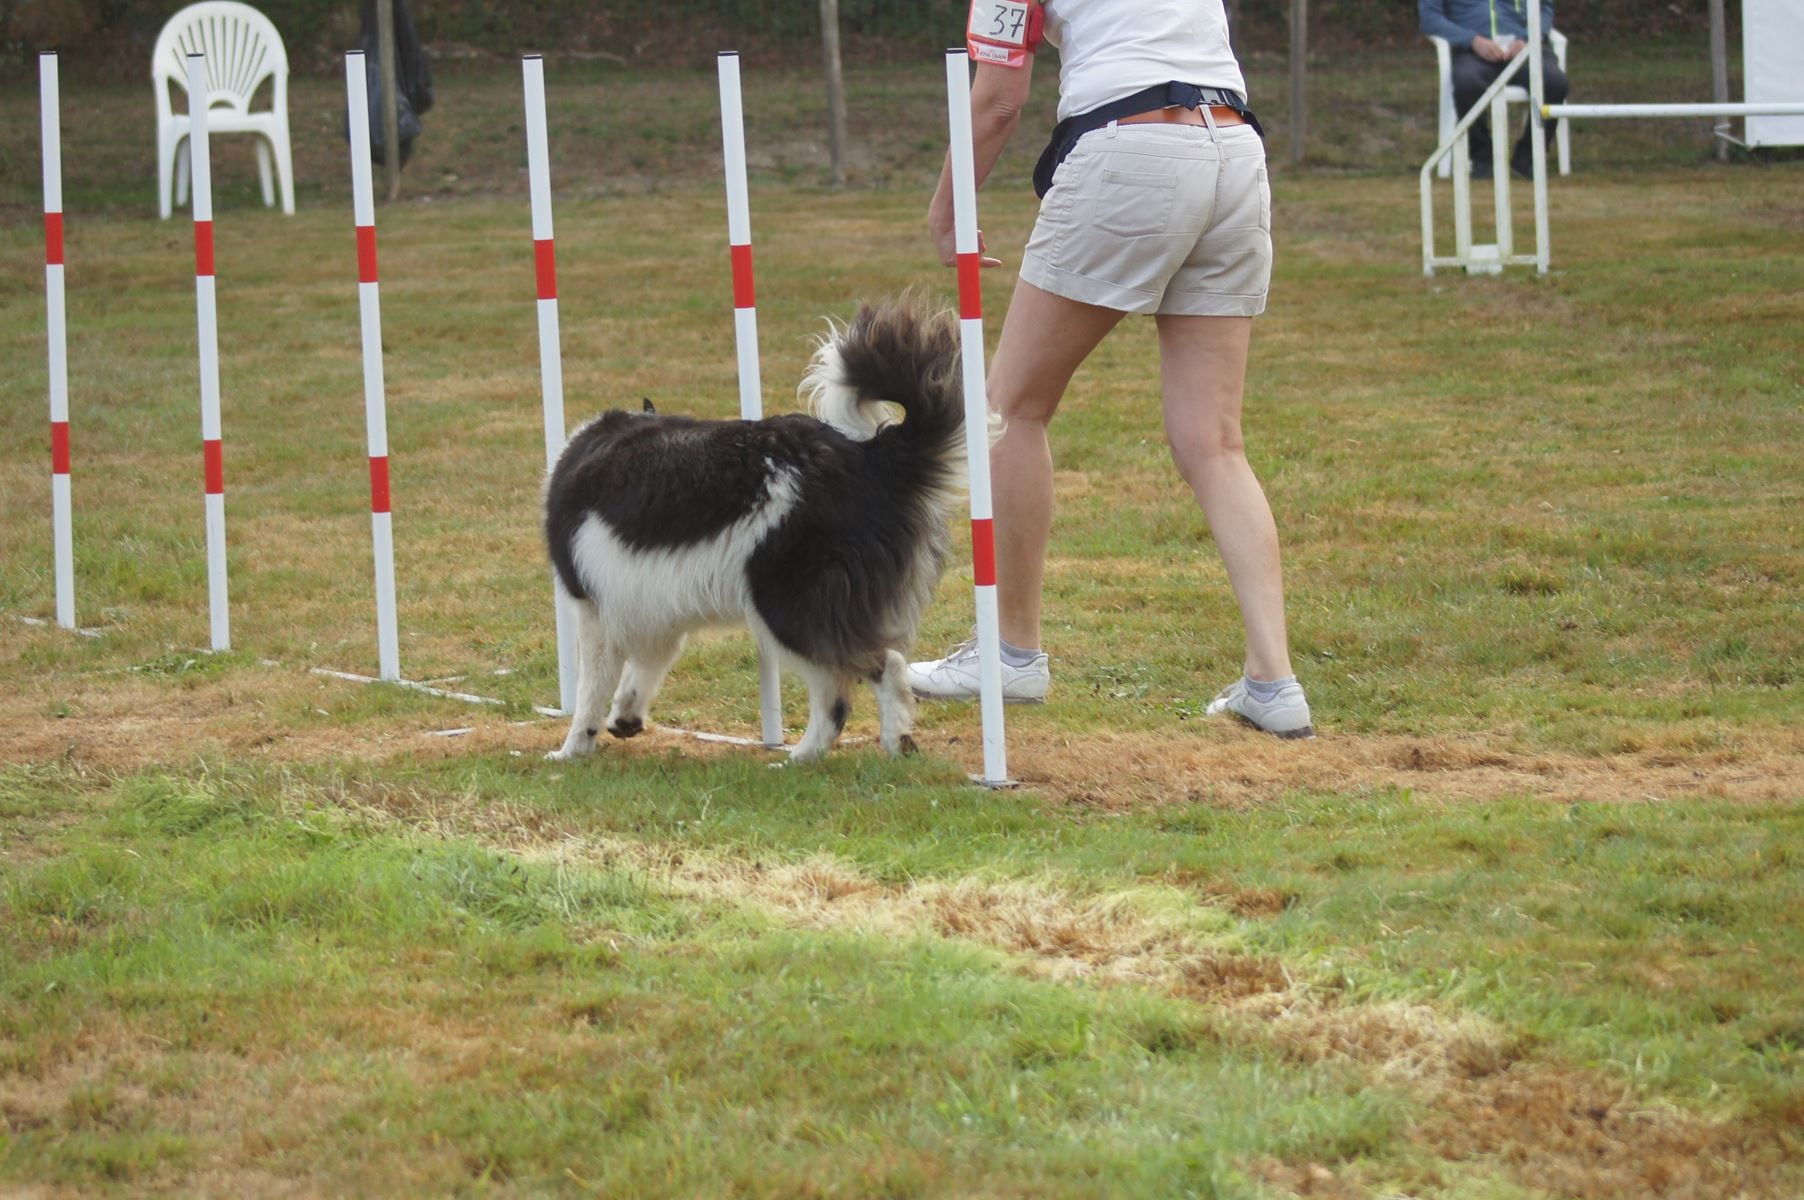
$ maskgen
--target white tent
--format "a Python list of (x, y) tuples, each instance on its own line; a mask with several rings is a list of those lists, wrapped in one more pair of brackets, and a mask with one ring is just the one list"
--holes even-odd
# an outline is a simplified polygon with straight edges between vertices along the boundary
[[(1792, 100), (1799, 98), (1800, 82), (1804, 77), (1804, 0), (1745, 0), (1743, 13), (1744, 95), (1749, 103)], [(1746, 119), (1745, 139), (1749, 146), (1804, 146), (1804, 116), (1749, 115)]]

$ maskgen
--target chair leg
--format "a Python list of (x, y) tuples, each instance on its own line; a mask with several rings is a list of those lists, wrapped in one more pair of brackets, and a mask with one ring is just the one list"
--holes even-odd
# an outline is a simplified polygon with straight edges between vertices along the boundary
[(187, 205), (189, 194), (191, 139), (184, 138), (178, 145), (176, 157), (176, 184), (175, 207), (181, 207)]
[(262, 197), (265, 207), (272, 207), (275, 202), (275, 196), (272, 184), (271, 149), (267, 139), (259, 136), (255, 139), (256, 156)]
[(273, 142), (273, 151), (277, 181), (280, 191), (282, 210), (286, 215), (294, 215), (294, 182), (291, 147), (285, 128), (280, 137)]
[(160, 138), (157, 153), (158, 186), (157, 199), (160, 219), (167, 220), (172, 214), (172, 200), (176, 147), (166, 145)]

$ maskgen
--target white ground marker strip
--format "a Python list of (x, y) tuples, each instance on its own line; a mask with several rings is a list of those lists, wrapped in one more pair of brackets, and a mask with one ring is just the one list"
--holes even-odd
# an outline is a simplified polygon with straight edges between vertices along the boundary
[[(21, 614), (14, 614), (17, 620), (26, 624), (39, 627), (47, 627), (60, 626), (60, 623)], [(69, 631), (86, 638), (96, 639), (104, 636), (105, 630), (101, 628), (75, 628)]]

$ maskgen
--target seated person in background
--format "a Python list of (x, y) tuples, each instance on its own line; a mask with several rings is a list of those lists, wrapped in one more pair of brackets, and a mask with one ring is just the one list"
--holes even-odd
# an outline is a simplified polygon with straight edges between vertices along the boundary
[[(1418, 0), (1421, 33), (1446, 39), (1452, 48), (1451, 71), (1456, 110), (1463, 117), (1510, 61), (1527, 49), (1527, 0)], [(1492, 177), (1491, 136), (1487, 117), (1481, 117), (1469, 131), (1472, 177), (1482, 179)], [(1543, 65), (1545, 102), (1562, 103), (1568, 95), (1569, 83), (1549, 48), (1544, 46)], [(1514, 148), (1511, 159), (1512, 172), (1528, 178), (1532, 173), (1531, 121)], [(1543, 0), (1541, 26), (1544, 39), (1553, 28), (1553, 0)], [(1514, 81), (1526, 88), (1529, 82), (1525, 69)], [(1546, 127), (1550, 136), (1553, 124)]]

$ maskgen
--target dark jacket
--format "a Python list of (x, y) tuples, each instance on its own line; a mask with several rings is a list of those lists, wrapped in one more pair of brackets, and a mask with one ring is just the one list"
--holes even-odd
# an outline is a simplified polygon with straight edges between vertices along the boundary
[[(1469, 50), (1474, 37), (1481, 35), (1495, 39), (1501, 34), (1527, 40), (1528, 0), (1418, 0), (1421, 32), (1426, 36), (1437, 36), (1446, 39), (1455, 50)], [(1543, 0), (1541, 21), (1543, 38), (1554, 28), (1554, 6), (1551, 0)]]

